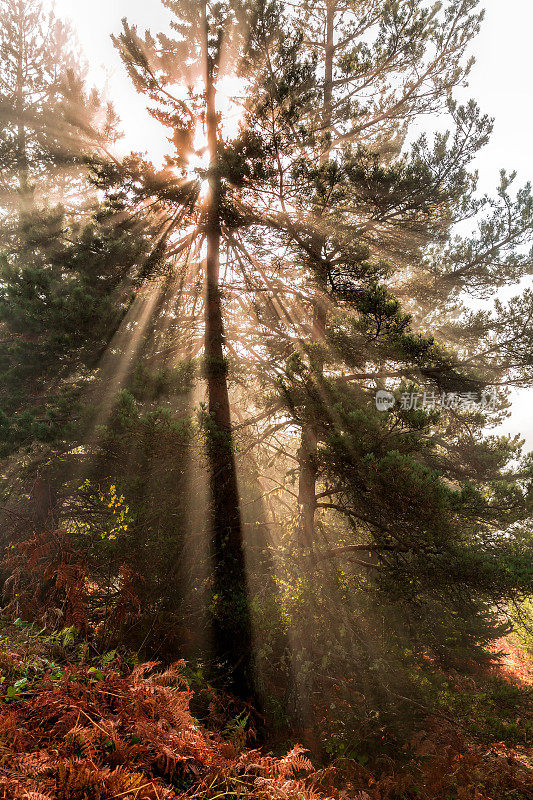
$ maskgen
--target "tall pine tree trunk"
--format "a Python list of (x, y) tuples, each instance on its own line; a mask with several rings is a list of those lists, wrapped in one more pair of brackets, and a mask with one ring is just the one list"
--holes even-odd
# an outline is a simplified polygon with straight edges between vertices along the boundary
[(24, 3), (19, 0), (17, 7), (17, 43), (16, 66), (16, 90), (15, 101), (16, 125), (16, 165), (22, 211), (26, 209), (30, 200), (30, 193), (28, 169), (27, 140), (24, 116), (25, 112), (24, 93), (24, 55), (26, 47), (25, 36), (25, 12)]
[(213, 634), (216, 660), (228, 669), (228, 675), (232, 691), (247, 698), (254, 693), (252, 635), (248, 597), (245, 559), (227, 380), (227, 369), (224, 354), (224, 334), (222, 301), (219, 281), (221, 233), (220, 209), (221, 201), (221, 182), (218, 170), (216, 96), (213, 65), (208, 50), (208, 25), (205, 5), (202, 6), (205, 30), (206, 100), (206, 118), (210, 165), (209, 181), (210, 187), (206, 223), (207, 254), (206, 263), (205, 345), (205, 358), (209, 416), (207, 436), (210, 473), (212, 528), (212, 546), (214, 577), (213, 608)]
[[(316, 490), (318, 471), (318, 430), (313, 424), (307, 424), (302, 427), (301, 442), (298, 454), (299, 466), (299, 520), (298, 537), (300, 546), (312, 550), (315, 542), (315, 518), (317, 505)], [(326, 31), (323, 112), (323, 129), (327, 137), (330, 133), (332, 122), (333, 71), (334, 47), (334, 25), (336, 0), (328, 0), (326, 8)], [(304, 743), (317, 759), (321, 759), (324, 755), (316, 723), (311, 697), (300, 688), (299, 697), (299, 714), (305, 729), (301, 733)], [(312, 342), (319, 343), (324, 341), (326, 332), (327, 308), (320, 290), (315, 296), (313, 304)], [(318, 229), (314, 237), (313, 246), (315, 254), (315, 269), (319, 270), (324, 253), (325, 238)], [(311, 374), (318, 383), (321, 379), (323, 372), (323, 361), (320, 355), (313, 353)], [(320, 156), (320, 164), (324, 165), (329, 160), (330, 150), (329, 138)], [(319, 273), (319, 284), (322, 277)]]
[[(316, 487), (318, 472), (318, 432), (311, 424), (302, 429), (301, 443), (298, 454), (299, 466), (299, 488), (298, 492), (299, 512), (299, 522), (298, 535), (300, 546), (312, 549), (315, 539)], [(332, 125), (333, 70), (334, 48), (334, 25), (336, 0), (328, 0), (326, 7), (326, 29), (323, 108), (323, 130), (328, 136)], [(325, 339), (327, 311), (322, 298), (318, 294), (313, 301), (313, 316), (312, 341), (319, 343)], [(317, 231), (314, 243), (318, 264), (320, 263), (325, 242), (323, 236)], [(313, 363), (316, 380), (320, 380), (323, 369), (322, 361), (318, 357)], [(330, 152), (329, 140), (320, 157), (321, 166), (328, 161)]]
[(28, 149), (27, 123), (26, 116), (27, 112), (25, 99), (26, 61), (29, 55), (28, 30), (28, 22), (24, 0), (18, 0), (16, 7), (16, 63), (15, 112), (16, 125), (15, 136), (15, 150), (16, 170), (18, 181), (19, 206), (22, 213), (31, 211), (34, 203), (34, 189), (30, 182), (30, 169)]

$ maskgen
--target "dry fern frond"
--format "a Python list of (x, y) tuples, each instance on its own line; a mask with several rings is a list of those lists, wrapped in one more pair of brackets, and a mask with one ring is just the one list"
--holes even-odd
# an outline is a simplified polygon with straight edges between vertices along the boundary
[(180, 689), (189, 689), (188, 683), (185, 674), (186, 663), (184, 660), (180, 660), (175, 662), (162, 673), (157, 673), (150, 678), (151, 682), (155, 685), (167, 687), (172, 687)]
[(77, 762), (72, 762), (59, 763), (56, 778), (56, 784), (55, 789), (57, 800), (104, 800), (106, 790), (105, 785), (105, 773), (100, 769)]
[(132, 684), (137, 685), (146, 679), (146, 675), (160, 665), (161, 661), (153, 661), (151, 662), (145, 662), (141, 664), (136, 666), (132, 671), (131, 676)]
[(25, 791), (21, 796), (21, 800), (55, 800), (51, 794), (44, 794), (40, 792), (34, 791)]
[(163, 794), (162, 788), (158, 792), (154, 780), (148, 780), (145, 774), (138, 772), (130, 772), (121, 767), (119, 767), (106, 778), (106, 788), (112, 797), (126, 797), (130, 795), (137, 800), (162, 800)]
[[(265, 756), (258, 750), (237, 754), (236, 748), (204, 730), (190, 713), (191, 692), (183, 678), (184, 662), (179, 662), (161, 674), (154, 674), (157, 662), (137, 667), (131, 675), (121, 675), (110, 665), (102, 670), (103, 678), (94, 682), (87, 666), (79, 664), (65, 667), (61, 680), (51, 682), (44, 678), (40, 693), (0, 715), (0, 735), (4, 749), (4, 765), (14, 777), (9, 783), (0, 783), (0, 800), (20, 800), (22, 792), (32, 792), (59, 800), (163, 800), (168, 797), (208, 799), (218, 797), (294, 800), (327, 800), (296, 777), (301, 772), (312, 770), (303, 747), (297, 746), (283, 759)], [(182, 781), (191, 789), (178, 796), (172, 786)]]
[(274, 772), (281, 777), (286, 777), (293, 776), (302, 771), (307, 773), (313, 771), (313, 766), (310, 760), (303, 755), (308, 752), (302, 745), (296, 745), (283, 759), (276, 761), (273, 767)]
[(20, 773), (32, 778), (41, 778), (51, 774), (54, 767), (54, 761), (45, 749), (35, 753), (29, 753), (21, 755), (14, 760), (14, 765), (19, 769)]

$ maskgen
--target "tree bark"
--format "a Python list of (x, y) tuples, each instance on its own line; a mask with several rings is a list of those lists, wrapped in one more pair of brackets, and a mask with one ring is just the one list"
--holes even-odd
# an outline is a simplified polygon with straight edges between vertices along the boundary
[(24, 121), (25, 106), (24, 101), (24, 84), (25, 16), (23, 3), (19, 2), (17, 8), (17, 65), (15, 106), (16, 110), (16, 156), (19, 191), (23, 208), (27, 205), (29, 192), (27, 145), (26, 131)]
[(17, 70), (15, 98), (16, 131), (15, 136), (16, 166), (18, 181), (18, 189), (21, 211), (28, 211), (33, 203), (33, 190), (29, 182), (28, 140), (26, 130), (26, 122), (24, 118), (26, 113), (26, 106), (24, 100), (24, 62), (27, 45), (26, 38), (26, 19), (24, 3), (19, 0), (17, 7), (17, 52), (16, 56), (17, 64)]
[(208, 410), (207, 437), (210, 474), (213, 569), (213, 640), (217, 664), (227, 670), (231, 689), (240, 696), (247, 698), (254, 694), (252, 635), (244, 548), (227, 379), (227, 368), (224, 353), (224, 334), (222, 301), (219, 278), (220, 267), (221, 225), (220, 214), (222, 186), (218, 167), (218, 143), (214, 65), (208, 49), (208, 24), (206, 8), (203, 4), (207, 139), (210, 157), (209, 183), (210, 187), (206, 215), (206, 238), (207, 242), (205, 320), (205, 369), (208, 393)]
[[(299, 465), (299, 488), (298, 492), (299, 512), (298, 538), (300, 546), (312, 549), (315, 538), (316, 488), (318, 473), (318, 432), (314, 426), (310, 425), (302, 428), (301, 445), (298, 453)], [(336, 0), (328, 0), (326, 7), (326, 25), (323, 108), (323, 126), (326, 136), (331, 129), (332, 119), (334, 41), (334, 25)], [(327, 310), (319, 293), (313, 301), (313, 317), (312, 340), (317, 343), (325, 339)], [(324, 245), (324, 237), (318, 232), (314, 244), (318, 259), (321, 257)], [(328, 140), (320, 156), (320, 164), (324, 165), (328, 160), (331, 151)], [(319, 360), (314, 366), (318, 381), (324, 367)]]

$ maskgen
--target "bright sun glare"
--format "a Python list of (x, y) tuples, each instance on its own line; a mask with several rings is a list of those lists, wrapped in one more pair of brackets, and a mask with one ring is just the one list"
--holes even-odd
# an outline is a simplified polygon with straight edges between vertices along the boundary
[(200, 179), (200, 185), (199, 200), (205, 200), (209, 191), (209, 181), (206, 176), (209, 168), (210, 155), (206, 136), (203, 124), (198, 123), (193, 142), (193, 151), (188, 159), (188, 169), (196, 178)]
[[(238, 136), (244, 115), (244, 108), (240, 99), (244, 93), (243, 81), (235, 76), (228, 75), (223, 77), (217, 84), (217, 111), (220, 117), (220, 132), (223, 139), (228, 140), (234, 139)], [(205, 127), (202, 122), (198, 122), (193, 142), (193, 151), (188, 160), (188, 172), (200, 180), (199, 200), (203, 201), (207, 198), (209, 190), (209, 181), (206, 176), (209, 168), (210, 156)]]

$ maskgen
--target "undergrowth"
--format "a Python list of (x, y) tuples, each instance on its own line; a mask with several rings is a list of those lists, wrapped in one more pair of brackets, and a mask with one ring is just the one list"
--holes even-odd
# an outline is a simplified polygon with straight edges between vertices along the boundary
[[(334, 756), (329, 764), (315, 769), (301, 746), (295, 744), (285, 757), (275, 757), (249, 746), (249, 713), (212, 693), (210, 729), (193, 716), (190, 709), (192, 692), (185, 676), (185, 663), (180, 661), (164, 669), (156, 663), (136, 664), (116, 653), (98, 654), (71, 629), (48, 637), (19, 621), (13, 626), (4, 625), (0, 640), (0, 800), (164, 800), (171, 798), (202, 800), (245, 798), (288, 800), (531, 800), (533, 796), (532, 750), (526, 735), (514, 743), (476, 738), (467, 723), (466, 709), (457, 707), (453, 721), (449, 697), (462, 696), (466, 707), (480, 691), (472, 682), (468, 698), (457, 683), (441, 688), (434, 712), (426, 716), (423, 728), (405, 744), (403, 762), (382, 754), (368, 759)], [(483, 721), (482, 703), (490, 707), (489, 718), (497, 715), (498, 703), (510, 713), (527, 714), (529, 696), (496, 676), (468, 712)], [(233, 718), (223, 712), (230, 707)]]

